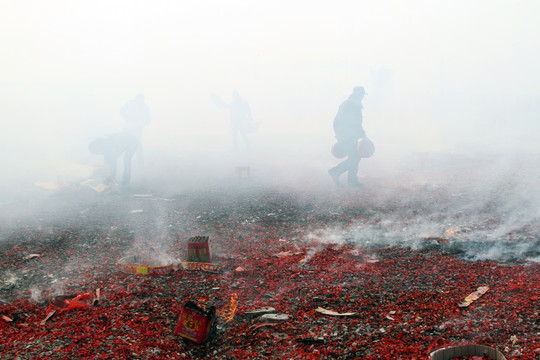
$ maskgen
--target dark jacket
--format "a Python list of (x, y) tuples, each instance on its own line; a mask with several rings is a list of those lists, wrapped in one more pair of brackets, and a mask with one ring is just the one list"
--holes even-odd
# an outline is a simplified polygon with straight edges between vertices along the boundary
[(363, 123), (363, 116), (362, 112), (363, 108), (362, 103), (349, 97), (348, 99), (341, 104), (333, 124), (336, 137), (339, 142), (357, 140), (365, 137), (365, 132), (362, 125)]

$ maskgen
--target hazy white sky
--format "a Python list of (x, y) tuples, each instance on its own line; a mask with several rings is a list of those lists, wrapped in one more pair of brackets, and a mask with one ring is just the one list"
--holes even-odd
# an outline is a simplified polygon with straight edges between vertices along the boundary
[(4, 129), (1, 136), (3, 154), (24, 144), (30, 145), (28, 153), (37, 147), (50, 149), (52, 155), (78, 146), (84, 151), (90, 138), (116, 131), (121, 128), (120, 107), (139, 92), (145, 94), (153, 118), (146, 135), (149, 144), (169, 148), (190, 146), (189, 138), (214, 137), (229, 145), (228, 115), (211, 103), (211, 94), (215, 93), (229, 101), (232, 90), (237, 90), (251, 105), (254, 117), (261, 121), (260, 137), (283, 133), (293, 137), (300, 133), (304, 139), (333, 141), (331, 123), (339, 105), (356, 85), (364, 85), (368, 93), (365, 102), (365, 129), (381, 149), (404, 142), (413, 151), (432, 151), (452, 148), (455, 144), (481, 142), (519, 142), (538, 147), (540, 128), (540, 39), (540, 1), (476, 0), (434, 1), (426, 0), (328, 1), (204, 0), (200, 1), (72, 0), (3, 0), (0, 4), (0, 117)]

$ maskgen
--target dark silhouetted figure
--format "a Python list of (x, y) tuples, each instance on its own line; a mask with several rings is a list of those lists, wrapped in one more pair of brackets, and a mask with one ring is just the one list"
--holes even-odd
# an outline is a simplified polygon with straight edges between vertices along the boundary
[(130, 100), (121, 108), (120, 113), (125, 120), (124, 131), (134, 136), (139, 141), (139, 147), (137, 151), (137, 156), (140, 164), (143, 164), (143, 153), (142, 144), (144, 128), (150, 123), (151, 119), (150, 120), (149, 108), (145, 102), (145, 98), (143, 94), (137, 94), (136, 97)]
[(131, 178), (131, 162), (133, 157), (139, 146), (139, 142), (137, 138), (128, 132), (120, 132), (104, 138), (100, 138), (91, 142), (88, 147), (91, 153), (103, 155), (105, 164), (108, 167), (109, 173), (106, 179), (106, 184), (111, 184), (115, 181), (117, 173), (117, 164), (119, 159), (123, 154), (123, 178), (122, 185), (129, 185)]
[(358, 149), (358, 140), (366, 137), (363, 127), (363, 108), (362, 101), (366, 92), (363, 87), (359, 86), (354, 88), (352, 94), (340, 106), (333, 123), (337, 144), (345, 154), (347, 158), (339, 164), (328, 171), (335, 184), (339, 186), (339, 178), (341, 174), (348, 172), (348, 185), (354, 187), (360, 187), (357, 176), (359, 164), (361, 158)]
[(238, 138), (240, 134), (247, 149), (251, 147), (247, 134), (248, 130), (248, 125), (253, 121), (250, 107), (247, 101), (241, 98), (237, 90), (232, 93), (232, 102), (229, 104), (224, 103), (220, 98), (214, 95), (214, 102), (219, 106), (229, 109), (230, 113), (230, 119), (233, 141), (233, 147), (236, 151), (239, 147)]

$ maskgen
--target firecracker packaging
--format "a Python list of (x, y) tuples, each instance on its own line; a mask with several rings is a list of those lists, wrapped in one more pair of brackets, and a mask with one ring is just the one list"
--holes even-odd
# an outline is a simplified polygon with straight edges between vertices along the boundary
[(211, 255), (209, 243), (209, 236), (196, 236), (188, 239), (188, 262), (211, 262)]
[(134, 255), (122, 258), (116, 263), (121, 266), (124, 272), (135, 274), (150, 275), (161, 275), (170, 272), (172, 269), (172, 265), (169, 261), (167, 264), (162, 264), (155, 261), (150, 260), (146, 259), (141, 259)]
[(190, 270), (194, 271), (198, 270), (200, 271), (215, 272), (219, 272), (220, 269), (218, 265), (210, 263), (194, 262), (182, 262), (182, 266), (184, 270)]
[(192, 341), (197, 344), (201, 344), (207, 339), (215, 319), (215, 307), (209, 305), (208, 310), (200, 307), (193, 301), (187, 301), (184, 305), (181, 311), (174, 333), (175, 334)]
[(236, 176), (239, 178), (249, 178), (250, 176), (250, 167), (248, 166), (239, 166), (235, 168), (235, 170)]
[(487, 358), (495, 360), (506, 360), (506, 357), (499, 351), (493, 348), (484, 345), (474, 344), (469, 344), (465, 345), (450, 346), (439, 349), (435, 351), (430, 354), (430, 360), (450, 360), (455, 358), (468, 357), (478, 357)]

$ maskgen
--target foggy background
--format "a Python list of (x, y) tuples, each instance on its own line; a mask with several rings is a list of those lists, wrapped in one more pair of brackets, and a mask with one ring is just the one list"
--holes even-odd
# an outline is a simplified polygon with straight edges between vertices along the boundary
[[(360, 168), (361, 174), (371, 167), (392, 169), (406, 154), (447, 153), (455, 154), (514, 153), (540, 153), (540, 69), (540, 42), (538, 38), (540, 5), (537, 1), (360, 1), (196, 1), (27, 1), (3, 0), (0, 6), (0, 122), (0, 149), (1, 183), (4, 188), (25, 182), (56, 181), (58, 176), (75, 179), (87, 176), (90, 168), (103, 160), (87, 151), (90, 140), (122, 130), (121, 107), (138, 93), (144, 93), (152, 121), (145, 130), (144, 147), (149, 162), (165, 157), (184, 166), (189, 159), (200, 158), (198, 172), (229, 160), (231, 172), (233, 164), (279, 164), (288, 172), (314, 168), (323, 176), (337, 161), (328, 151), (334, 142), (332, 122), (340, 103), (348, 97), (354, 86), (363, 85), (368, 93), (364, 100), (364, 129), (376, 146), (376, 156)], [(233, 154), (228, 111), (212, 104), (211, 95), (216, 94), (229, 103), (235, 89), (249, 102), (254, 119), (260, 122), (260, 130), (249, 137), (254, 149), (248, 154)], [(134, 182), (140, 174), (134, 168)], [(174, 171), (168, 165), (162, 171)]]

